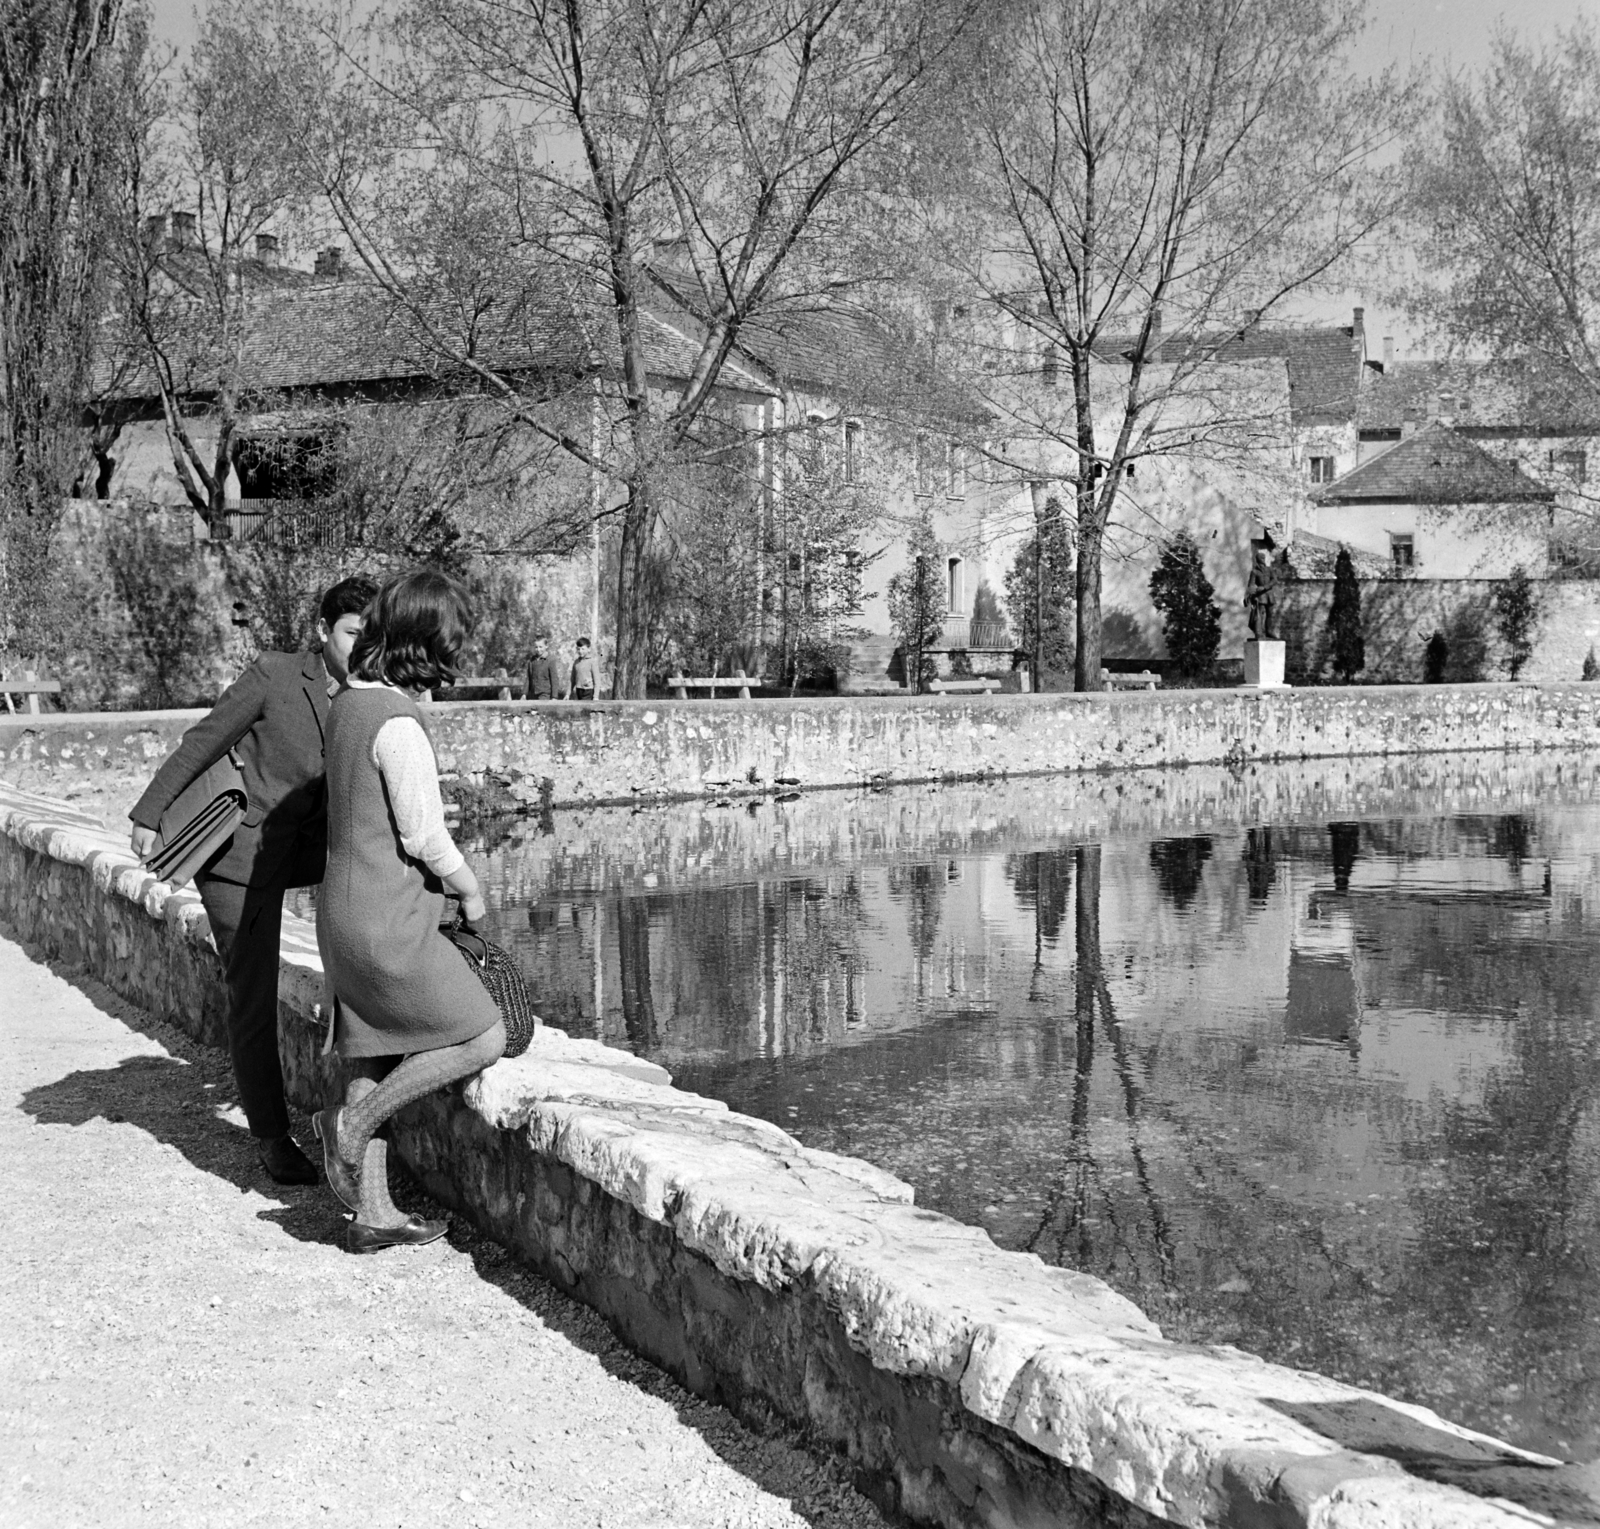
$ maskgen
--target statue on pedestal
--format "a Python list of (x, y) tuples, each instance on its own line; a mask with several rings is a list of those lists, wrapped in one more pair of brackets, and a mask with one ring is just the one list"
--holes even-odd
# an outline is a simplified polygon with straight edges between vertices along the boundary
[(1258, 641), (1280, 641), (1279, 618), (1280, 593), (1282, 582), (1282, 568), (1272, 555), (1276, 545), (1269, 532), (1256, 547), (1244, 594), (1244, 602), (1249, 614), (1249, 628), (1252, 638)]

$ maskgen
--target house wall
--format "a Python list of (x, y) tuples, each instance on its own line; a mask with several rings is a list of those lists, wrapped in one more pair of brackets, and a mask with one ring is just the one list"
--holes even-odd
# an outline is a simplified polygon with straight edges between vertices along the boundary
[(1551, 517), (1548, 505), (1434, 505), (1377, 503), (1369, 504), (1324, 504), (1310, 508), (1315, 521), (1305, 528), (1318, 535), (1370, 553), (1388, 562), (1391, 556), (1393, 534), (1413, 536), (1416, 575), (1430, 579), (1504, 578), (1519, 564), (1533, 577), (1543, 577), (1547, 570)]

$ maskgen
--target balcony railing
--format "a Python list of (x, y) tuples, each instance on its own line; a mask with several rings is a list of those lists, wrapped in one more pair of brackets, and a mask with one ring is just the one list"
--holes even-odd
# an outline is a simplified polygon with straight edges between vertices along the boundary
[(960, 615), (947, 615), (944, 620), (940, 647), (946, 650), (987, 650), (1010, 651), (1014, 644), (1004, 622), (975, 621)]

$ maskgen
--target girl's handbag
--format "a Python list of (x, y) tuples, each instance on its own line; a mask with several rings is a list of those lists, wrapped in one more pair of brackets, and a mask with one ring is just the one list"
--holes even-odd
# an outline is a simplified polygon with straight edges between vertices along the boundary
[(501, 1013), (507, 1037), (504, 1057), (513, 1058), (526, 1053), (534, 1033), (543, 1023), (532, 1008), (531, 997), (519, 965), (512, 954), (468, 927), (463, 921), (458, 906), (453, 922), (440, 925), (440, 932), (456, 946), (481, 981)]

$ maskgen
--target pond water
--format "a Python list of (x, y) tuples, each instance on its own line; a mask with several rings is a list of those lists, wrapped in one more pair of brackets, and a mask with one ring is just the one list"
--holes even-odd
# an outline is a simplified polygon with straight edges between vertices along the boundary
[(864, 1157), (911, 1182), (920, 1203), (985, 1227), (999, 1244), (1097, 1274), (1142, 1305), (1173, 1338), (1236, 1345), (1435, 1407), (1448, 1416), (1569, 1459), (1600, 1455), (1600, 773), (1578, 755), (1313, 763), (1237, 773), (1197, 770), (576, 814), (500, 827), (473, 846), (493, 889), (493, 934), (518, 951), (549, 1020), (661, 1060), (681, 1085), (779, 1123), (808, 1144)]

